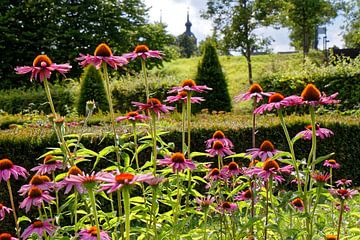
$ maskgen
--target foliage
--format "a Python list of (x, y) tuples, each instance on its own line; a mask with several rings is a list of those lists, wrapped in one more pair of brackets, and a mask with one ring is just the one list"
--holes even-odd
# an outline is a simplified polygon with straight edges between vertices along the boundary
[(194, 110), (197, 112), (205, 108), (212, 112), (213, 110), (218, 111), (225, 111), (227, 112), (231, 111), (231, 101), (227, 87), (227, 83), (221, 67), (219, 59), (217, 55), (216, 50), (212, 43), (213, 42), (208, 41), (205, 47), (204, 53), (201, 60), (198, 65), (197, 75), (195, 79), (197, 85), (205, 85), (213, 89), (207, 93), (198, 95), (203, 97), (207, 100), (199, 105), (194, 106)]
[(179, 35), (177, 39), (177, 42), (180, 49), (180, 56), (185, 58), (189, 58), (193, 56), (196, 56), (198, 51), (196, 44), (196, 40), (194, 36), (188, 36), (186, 33)]
[(89, 66), (85, 68), (81, 80), (80, 93), (78, 102), (77, 107), (78, 114), (85, 116), (86, 114), (86, 101), (94, 100), (96, 105), (96, 109), (99, 109), (105, 112), (109, 110), (105, 89), (102, 76), (100, 72), (94, 66), (90, 64)]
[(356, 0), (352, 0), (347, 2), (345, 9), (345, 15), (346, 19), (344, 29), (345, 29), (345, 33), (343, 37), (345, 41), (345, 46), (348, 48), (360, 48), (360, 1)]

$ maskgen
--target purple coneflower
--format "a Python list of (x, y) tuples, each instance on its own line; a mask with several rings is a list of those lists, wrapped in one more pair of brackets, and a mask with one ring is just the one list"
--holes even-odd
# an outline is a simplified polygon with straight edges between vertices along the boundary
[(169, 158), (168, 156), (163, 159), (159, 160), (159, 164), (162, 165), (167, 165), (171, 167), (172, 167), (174, 173), (183, 171), (184, 170), (187, 168), (189, 168), (191, 170), (195, 169), (196, 167), (194, 163), (189, 159), (185, 159), (185, 158), (184, 154), (180, 152), (175, 152), (177, 153), (173, 153)]
[(323, 174), (323, 173), (317, 171), (317, 172), (312, 173), (311, 175), (314, 180), (318, 183), (320, 184), (324, 184), (330, 179), (331, 175), (327, 173)]
[(25, 74), (31, 72), (31, 76), (30, 81), (31, 81), (35, 78), (36, 81), (39, 77), (41, 83), (45, 78), (50, 80), (51, 74), (53, 71), (57, 71), (63, 75), (69, 71), (72, 67), (68, 64), (58, 64), (52, 63), (51, 59), (46, 55), (39, 55), (34, 59), (33, 64), (33, 66), (30, 66), (16, 67), (15, 70), (17, 74)]
[[(0, 204), (0, 221), (2, 221), (5, 217), (6, 214), (11, 214), (9, 213), (13, 210), (12, 209), (5, 206), (1, 203)], [(1, 240), (1, 237), (0, 239)]]
[(274, 145), (268, 140), (264, 140), (266, 141), (263, 141), (259, 148), (255, 148), (247, 149), (246, 152), (247, 152), (246, 155), (251, 155), (251, 160), (253, 160), (258, 157), (261, 158), (262, 161), (264, 161), (268, 158), (269, 158), (273, 157), (276, 153), (280, 152), (279, 150), (275, 149)]
[(151, 98), (147, 100), (147, 103), (133, 102), (132, 103), (133, 105), (138, 107), (139, 109), (139, 111), (143, 111), (152, 112), (157, 115), (158, 118), (160, 118), (160, 113), (168, 113), (169, 111), (174, 109), (174, 107), (167, 106), (163, 104), (156, 98)]
[[(316, 123), (316, 137), (320, 137), (320, 139), (328, 138), (335, 134), (330, 130), (326, 128), (321, 128), (319, 123)], [(305, 140), (311, 140), (312, 138), (312, 125), (307, 125), (305, 128), (307, 129), (296, 134), (296, 136), (302, 135), (302, 137), (301, 138)]]
[(207, 197), (196, 197), (195, 200), (200, 207), (199, 209), (198, 207), (199, 212), (201, 209), (208, 208), (215, 200), (215, 198), (209, 195), (205, 196)]
[(209, 139), (205, 141), (206, 145), (207, 148), (211, 148), (211, 147), (216, 140), (217, 140), (223, 143), (224, 146), (231, 148), (233, 147), (233, 143), (227, 138), (226, 138), (224, 133), (220, 130), (216, 130), (212, 137), (212, 138)]
[(103, 62), (104, 62), (111, 66), (112, 68), (117, 69), (117, 67), (120, 67), (127, 64), (128, 63), (127, 59), (121, 56), (114, 56), (111, 49), (110, 48), (107, 44), (103, 43), (102, 43), (97, 46), (95, 50), (94, 55), (88, 55), (80, 54), (80, 57), (76, 58), (76, 60), (81, 61), (80, 64), (83, 68), (84, 67), (90, 64), (94, 65), (98, 70)]
[(259, 84), (255, 83), (251, 85), (249, 89), (246, 93), (235, 96), (234, 100), (238, 102), (249, 100), (253, 98), (257, 99), (256, 100), (256, 102), (258, 102), (263, 99), (263, 96), (268, 97), (274, 93), (272, 92), (264, 92), (262, 88)]
[(354, 195), (358, 194), (358, 192), (357, 190), (347, 189), (335, 189), (331, 188), (330, 190), (329, 188), (329, 192), (334, 196), (336, 196), (342, 200), (351, 199)]
[(107, 190), (108, 193), (111, 193), (117, 190), (123, 188), (121, 187), (132, 185), (138, 182), (144, 182), (153, 178), (153, 176), (150, 172), (149, 174), (136, 175), (129, 173), (120, 173), (118, 172), (116, 176), (110, 175), (101, 179), (106, 183), (101, 184), (102, 189), (101, 187), (100, 191)]
[(236, 176), (242, 173), (243, 173), (243, 171), (238, 165), (236, 162), (230, 162), (228, 165), (224, 166), (221, 170), (221, 174), (227, 178), (229, 178), (233, 176)]
[(295, 198), (292, 202), (291, 200), (291, 205), (296, 209), (302, 212), (304, 209), (304, 205), (303, 201), (299, 198)]
[(76, 175), (70, 174), (66, 180), (66, 181), (74, 184), (78, 184), (86, 190), (92, 189), (95, 188), (98, 183), (104, 180), (104, 173), (97, 173), (95, 174), (94, 172), (89, 175), (90, 174), (84, 174), (84, 173)]
[(137, 45), (134, 50), (134, 51), (129, 53), (123, 54), (123, 57), (127, 59), (133, 60), (139, 57), (145, 60), (148, 58), (156, 58), (161, 59), (163, 54), (162, 53), (161, 51), (155, 50), (151, 50), (145, 45)]
[(43, 191), (45, 191), (52, 190), (55, 186), (54, 184), (48, 176), (44, 175), (34, 175), (31, 179), (29, 183), (22, 186), (18, 192), (23, 196), (34, 186), (35, 186), (39, 188)]
[(220, 180), (225, 178), (226, 177), (222, 175), (222, 174), (218, 168), (214, 168), (203, 178), (206, 179), (213, 181)]
[(225, 201), (221, 203), (220, 203), (217, 208), (217, 210), (224, 214), (225, 213), (231, 213), (235, 212), (238, 208), (237, 204), (236, 203), (232, 203)]
[(78, 192), (82, 194), (83, 192), (84, 194), (85, 190), (81, 183), (70, 181), (69, 180), (70, 176), (75, 175), (73, 176), (81, 175), (83, 174), (81, 170), (76, 166), (72, 166), (68, 171), (68, 173), (66, 177), (63, 180), (59, 181), (57, 185), (61, 188), (66, 187), (64, 193), (66, 194), (70, 192), (73, 187), (75, 187)]
[(133, 123), (136, 122), (140, 121), (140, 122), (145, 120), (148, 119), (149, 119), (149, 117), (138, 113), (137, 111), (131, 111), (127, 113), (126, 116), (121, 116), (117, 118), (116, 119), (117, 122), (120, 122), (124, 120), (128, 120)]
[(270, 177), (272, 177), (275, 181), (280, 183), (285, 180), (280, 174), (283, 173), (290, 174), (293, 169), (294, 168), (290, 165), (280, 168), (280, 167), (276, 160), (271, 160), (269, 157), (263, 164), (262, 168), (256, 167), (256, 166), (250, 169), (246, 172), (249, 176), (257, 175), (262, 178), (265, 182), (268, 182)]
[(150, 179), (145, 180), (145, 184), (146, 183), (149, 185), (154, 187), (159, 185), (161, 183), (166, 181), (166, 179), (165, 178), (160, 176), (161, 177), (154, 177), (154, 176)]
[(329, 167), (334, 169), (338, 169), (340, 168), (340, 164), (335, 161), (337, 160), (331, 159), (330, 160), (326, 160), (323, 165), (324, 166)]
[(19, 176), (26, 178), (28, 175), (28, 173), (26, 169), (20, 166), (14, 165), (12, 161), (8, 159), (1, 159), (0, 162), (0, 183), (2, 180), (7, 181), (8, 181), (12, 175), (16, 180), (17, 180)]
[(238, 201), (242, 201), (251, 200), (252, 198), (252, 191), (249, 189), (238, 193), (234, 198), (234, 200)]
[(190, 79), (186, 79), (185, 81), (184, 79), (181, 85), (182, 86), (177, 86), (172, 88), (168, 93), (180, 92), (184, 91), (189, 92), (204, 92), (207, 90), (212, 90), (212, 88), (210, 88), (204, 85), (200, 86), (201, 85), (196, 85), (196, 83), (194, 80)]
[(0, 240), (18, 240), (18, 238), (12, 237), (13, 236), (9, 233), (3, 232), (5, 233), (1, 233), (0, 236)]
[(339, 180), (335, 182), (337, 187), (342, 186), (351, 186), (352, 182), (352, 180), (342, 179), (340, 180)]
[(329, 96), (324, 95), (326, 94), (321, 94), (321, 92), (317, 89), (315, 85), (311, 84), (308, 84), (302, 92), (301, 95), (301, 99), (302, 101), (298, 104), (312, 105), (310, 106), (322, 105), (335, 104), (340, 102), (339, 100), (335, 100), (335, 99), (338, 94), (338, 93), (333, 94)]
[[(97, 240), (97, 227), (95, 226), (93, 226), (88, 229), (83, 229), (79, 231), (80, 239), (81, 240)], [(100, 230), (100, 240), (111, 240), (110, 236), (104, 231)]]
[(300, 104), (302, 100), (301, 99), (301, 98), (297, 96), (293, 96), (285, 97), (281, 94), (279, 93), (275, 93), (270, 96), (267, 104), (264, 104), (255, 109), (254, 112), (256, 114), (262, 114), (265, 112), (269, 112), (273, 110), (274, 108), (278, 110), (282, 108), (296, 105)]
[(31, 169), (31, 171), (37, 171), (36, 174), (39, 175), (50, 174), (56, 170), (59, 169), (63, 169), (64, 167), (64, 166), (63, 162), (59, 160), (55, 160), (55, 157), (52, 155), (47, 155), (44, 159), (43, 164), (39, 164), (39, 166), (37, 166)]
[(212, 145), (212, 148), (205, 150), (213, 157), (219, 155), (222, 157), (224, 157), (226, 155), (230, 155), (234, 154), (234, 152), (230, 150), (230, 148), (226, 146), (219, 140), (215, 140)]
[(40, 239), (43, 239), (44, 232), (45, 233), (51, 237), (55, 232), (57, 228), (56, 226), (51, 224), (50, 222), (54, 220), (50, 219), (49, 219), (44, 221), (36, 220), (27, 228), (24, 231), (21, 236), (22, 239), (27, 239), (34, 233), (38, 235)]
[[(183, 103), (187, 103), (187, 92), (185, 91), (180, 91), (182, 92), (177, 92), (179, 93), (175, 96), (168, 96), (165, 102), (173, 103), (175, 102), (182, 101)], [(205, 99), (201, 97), (191, 97), (190, 100), (191, 103), (195, 103), (199, 104), (204, 101), (205, 101)]]
[[(343, 204), (345, 205), (342, 207), (344, 207), (344, 211), (347, 212), (349, 212), (351, 210), (349, 206), (347, 204)], [(337, 210), (341, 211), (341, 204), (340, 203), (336, 203), (335, 206)]]
[(48, 203), (56, 198), (52, 197), (51, 197), (47, 191), (43, 191), (39, 188), (35, 186), (32, 186), (28, 192), (28, 197), (27, 197), (21, 202), (20, 207), (21, 208), (25, 208), (26, 213), (27, 212), (30, 210), (31, 206), (41, 207), (43, 202), (44, 202)]

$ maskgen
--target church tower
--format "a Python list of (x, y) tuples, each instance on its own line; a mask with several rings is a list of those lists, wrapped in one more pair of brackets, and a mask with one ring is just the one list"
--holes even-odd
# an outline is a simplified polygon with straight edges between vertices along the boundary
[(189, 15), (189, 11), (187, 11), (187, 20), (185, 24), (186, 29), (184, 33), (178, 36), (177, 41), (180, 48), (182, 58), (183, 57), (184, 57), (188, 58), (196, 54), (197, 54), (197, 39), (194, 34), (194, 33), (191, 32), (192, 23), (190, 22)]

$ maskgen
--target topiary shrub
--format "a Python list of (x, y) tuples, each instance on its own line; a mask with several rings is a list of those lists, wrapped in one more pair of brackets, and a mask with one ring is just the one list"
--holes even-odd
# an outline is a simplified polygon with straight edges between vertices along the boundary
[(204, 53), (201, 61), (199, 62), (197, 74), (195, 80), (198, 85), (205, 85), (213, 89), (206, 93), (199, 94), (200, 96), (205, 98), (207, 100), (201, 104), (194, 106), (194, 112), (198, 112), (202, 109), (207, 109), (211, 112), (215, 110), (216, 111), (222, 111), (231, 112), (231, 100), (228, 92), (227, 85), (218, 57), (216, 50), (211, 41), (206, 41), (204, 48)]
[(85, 68), (84, 72), (81, 77), (81, 83), (80, 94), (78, 102), (77, 109), (79, 115), (86, 115), (86, 102), (90, 100), (94, 100), (96, 104), (96, 109), (99, 109), (103, 111), (109, 111), (108, 103), (102, 77), (99, 71), (91, 64)]

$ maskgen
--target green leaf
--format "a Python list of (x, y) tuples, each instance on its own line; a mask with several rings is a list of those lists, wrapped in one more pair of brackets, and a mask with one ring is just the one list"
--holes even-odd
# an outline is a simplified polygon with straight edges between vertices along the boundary
[(251, 155), (244, 156), (247, 154), (245, 153), (238, 153), (240, 154), (236, 154), (225, 157), (224, 159), (233, 158), (246, 158), (250, 159), (251, 157)]
[(25, 216), (22, 216), (18, 218), (17, 223), (20, 224), (20, 223), (25, 221), (30, 222), (31, 222), (31, 219), (29, 217)]
[(324, 161), (328, 159), (335, 154), (334, 152), (327, 155), (323, 156), (317, 158), (313, 164), (315, 165)]
[(280, 152), (276, 154), (272, 157), (270, 158), (273, 159), (278, 160), (279, 158), (288, 157), (286, 158), (291, 158), (292, 156), (290, 152), (283, 151), (281, 152)]
[(200, 152), (192, 152), (191, 151), (190, 156), (191, 159), (197, 157), (201, 157), (199, 156), (204, 157), (209, 157), (210, 155), (211, 154)]

